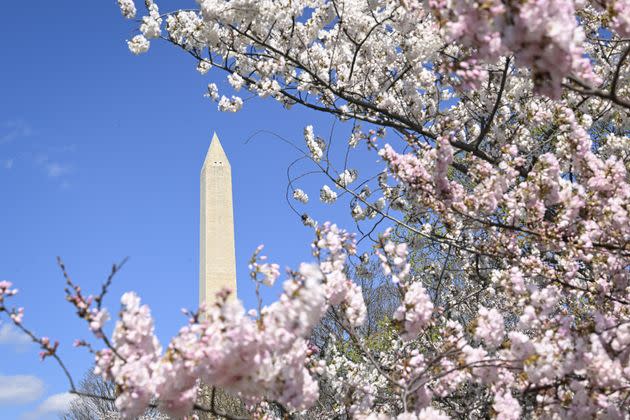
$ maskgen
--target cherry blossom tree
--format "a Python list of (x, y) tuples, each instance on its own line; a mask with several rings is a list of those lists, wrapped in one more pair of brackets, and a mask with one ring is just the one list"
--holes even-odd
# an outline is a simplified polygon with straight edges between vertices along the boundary
[[(345, 417), (371, 419), (436, 419), (456, 417), (626, 418), (630, 407), (630, 115), (630, 0), (449, 0), (198, 0), (198, 8), (163, 13), (155, 1), (146, 0), (136, 36), (127, 42), (132, 54), (147, 53), (152, 42), (168, 42), (189, 54), (199, 74), (224, 74), (233, 91), (224, 94), (211, 82), (206, 95), (223, 111), (236, 112), (244, 106), (239, 91), (326, 113), (353, 126), (345, 157), (328, 153), (330, 145), (313, 126), (304, 127), (302, 155), (322, 176), (321, 191), (306, 191), (299, 175), (290, 177), (288, 196), (295, 198), (292, 207), (308, 209), (309, 193), (327, 204), (347, 204), (356, 225), (345, 230), (331, 223), (319, 223), (305, 211), (297, 211), (305, 225), (314, 228), (313, 259), (288, 272), (278, 301), (248, 312), (224, 290), (211, 305), (188, 313), (189, 322), (164, 348), (156, 338), (150, 310), (133, 291), (126, 294), (111, 338), (102, 330), (109, 317), (103, 302), (111, 277), (98, 295), (88, 296), (66, 275), (67, 297), (94, 335), (95, 343), (77, 342), (95, 355), (97, 374), (117, 385), (116, 405), (125, 418), (135, 418), (151, 405), (178, 419), (198, 410), (229, 418), (213, 402), (202, 406), (195, 402), (200, 383), (223, 390), (244, 400), (251, 417)], [(361, 272), (376, 264), (394, 292), (395, 308), (374, 319), (359, 280)], [(0, 282), (0, 309), (42, 347), (42, 357), (54, 358), (68, 376), (72, 392), (79, 393), (51, 341), (35, 335), (23, 325), (24, 311), (8, 304), (16, 289), (8, 281)], [(258, 248), (250, 261), (251, 277), (257, 288), (274, 284), (280, 276), (278, 265), (268, 263)], [(363, 146), (380, 158), (372, 173), (360, 173), (351, 167), (353, 152)], [(138, 7), (132, 0), (117, 0), (124, 17), (137, 19)], [(363, 240), (372, 244), (372, 251), (359, 252)]]
[[(84, 397), (74, 398), (66, 411), (60, 414), (59, 418), (63, 420), (91, 420), (97, 418), (103, 420), (118, 420), (120, 417), (115, 403), (116, 393), (115, 384), (112, 382), (105, 381), (99, 376), (90, 371), (80, 380), (79, 388), (83, 393), (94, 395), (93, 397)], [(156, 409), (151, 407), (137, 419), (142, 420), (164, 420), (168, 418)]]

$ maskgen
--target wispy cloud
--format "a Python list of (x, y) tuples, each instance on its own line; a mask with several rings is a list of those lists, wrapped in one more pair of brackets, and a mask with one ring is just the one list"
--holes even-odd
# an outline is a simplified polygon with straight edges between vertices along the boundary
[(11, 324), (5, 323), (0, 324), (0, 345), (12, 346), (15, 350), (20, 351), (25, 351), (32, 342), (30, 338)]
[(50, 162), (45, 165), (45, 168), (48, 176), (54, 178), (59, 177), (66, 174), (70, 171), (70, 167), (68, 165), (64, 165), (58, 162)]
[(64, 164), (60, 162), (51, 160), (48, 155), (40, 154), (35, 157), (34, 160), (37, 166), (42, 167), (48, 177), (54, 178), (58, 178), (62, 176), (67, 175), (71, 170), (70, 165)]
[(24, 120), (19, 119), (17, 120), (12, 120), (6, 121), (0, 124), (0, 144), (10, 142), (23, 137), (29, 137), (32, 133), (32, 129)]
[[(63, 188), (67, 188), (68, 183), (64, 181), (73, 171), (73, 166), (67, 163), (70, 157), (68, 155), (73, 153), (78, 149), (75, 144), (56, 145), (52, 144), (40, 145), (30, 142), (24, 142), (18, 147), (21, 149), (27, 149), (21, 152), (34, 166), (36, 170), (40, 171), (50, 178), (58, 179)], [(12, 142), (20, 138), (31, 136), (39, 133), (34, 133), (30, 126), (22, 119), (4, 121), (0, 121), (0, 144)], [(0, 160), (0, 169), (11, 170), (15, 165), (15, 155), (9, 157), (5, 155), (4, 159)]]
[(15, 405), (26, 404), (35, 401), (41, 397), (44, 391), (44, 385), (43, 381), (35, 376), (29, 375), (18, 375), (10, 376), (0, 375), (0, 406)]
[(22, 420), (35, 420), (53, 414), (59, 414), (67, 411), (71, 403), (77, 397), (69, 393), (61, 393), (59, 394), (55, 394), (49, 397), (45, 400), (33, 411), (27, 413), (22, 416)]

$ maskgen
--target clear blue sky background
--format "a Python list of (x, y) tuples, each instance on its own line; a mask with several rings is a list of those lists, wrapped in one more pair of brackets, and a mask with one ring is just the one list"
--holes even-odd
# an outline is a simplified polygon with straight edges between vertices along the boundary
[[(136, 25), (122, 18), (115, 1), (37, 1), (3, 3), (3, 23), (0, 27), (1, 50), (0, 73), (0, 279), (12, 280), (21, 292), (16, 302), (26, 308), (25, 323), (38, 333), (61, 341), (60, 354), (68, 362), (75, 377), (80, 378), (93, 360), (84, 350), (72, 348), (72, 340), (91, 336), (64, 300), (63, 281), (54, 259), (58, 255), (64, 259), (73, 278), (88, 291), (97, 292), (112, 264), (129, 255), (129, 263), (116, 279), (106, 305), (116, 314), (122, 292), (134, 289), (151, 308), (156, 318), (158, 335), (164, 344), (185, 321), (179, 309), (195, 306), (198, 298), (199, 172), (213, 131), (217, 132), (230, 159), (233, 172), (239, 292), (247, 307), (254, 307), (254, 293), (247, 276), (247, 261), (257, 244), (266, 243), (266, 254), (286, 268), (311, 259), (309, 245), (312, 235), (285, 203), (286, 169), (297, 153), (267, 133), (256, 136), (248, 145), (244, 142), (258, 130), (270, 131), (302, 144), (302, 129), (311, 122), (319, 134), (328, 134), (332, 119), (296, 108), (288, 112), (271, 100), (249, 99), (243, 111), (236, 114), (221, 113), (203, 94), (209, 81), (225, 87), (223, 74), (215, 72), (200, 76), (191, 57), (164, 42), (153, 43), (149, 54), (135, 58), (127, 49), (125, 40), (133, 37)], [(36, 347), (16, 343), (4, 325), (5, 333), (0, 343), (0, 388), (15, 375), (30, 375), (39, 378), (45, 386), (25, 403), (0, 397), (0, 419), (22, 418), (25, 413), (33, 412), (48, 397), (69, 389), (58, 367), (52, 361), (39, 362)], [(321, 179), (301, 184), (312, 197), (307, 209), (320, 220), (334, 219), (351, 228), (346, 205), (327, 207), (317, 201)], [(195, 5), (191, 2), (161, 1), (162, 11)], [(334, 131), (342, 142), (350, 128), (346, 124)], [(279, 295), (279, 286), (266, 293), (267, 300)]]

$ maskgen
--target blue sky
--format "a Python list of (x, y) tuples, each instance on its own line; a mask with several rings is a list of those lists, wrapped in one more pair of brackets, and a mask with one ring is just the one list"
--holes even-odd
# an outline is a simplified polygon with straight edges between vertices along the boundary
[[(116, 314), (121, 293), (133, 289), (150, 305), (156, 319), (158, 334), (163, 344), (185, 321), (179, 309), (194, 306), (198, 300), (199, 172), (213, 132), (217, 132), (230, 159), (233, 173), (239, 294), (248, 307), (254, 306), (253, 290), (247, 276), (247, 260), (257, 245), (265, 242), (267, 255), (284, 267), (310, 260), (309, 242), (313, 237), (285, 202), (286, 168), (297, 155), (295, 151), (269, 134), (258, 134), (246, 145), (246, 140), (259, 130), (271, 132), (302, 144), (302, 129), (311, 122), (320, 134), (330, 133), (331, 118), (296, 108), (288, 112), (272, 101), (252, 98), (238, 114), (222, 114), (203, 94), (209, 81), (224, 86), (222, 73), (197, 74), (192, 58), (167, 44), (154, 43), (149, 54), (137, 57), (127, 51), (125, 41), (134, 35), (134, 24), (123, 19), (114, 1), (37, 1), (4, 3), (4, 19), (0, 31), (2, 54), (0, 117), (0, 278), (12, 281), (21, 291), (15, 302), (26, 308), (25, 323), (38, 333), (61, 341), (60, 353), (78, 379), (89, 367), (92, 359), (84, 350), (71, 348), (73, 339), (90, 337), (63, 297), (63, 281), (55, 262), (57, 254), (64, 259), (72, 277), (88, 291), (96, 292), (113, 264), (129, 255), (130, 260), (116, 279), (106, 305)], [(0, 331), (0, 418), (43, 418), (56, 401), (48, 399), (69, 389), (58, 367), (50, 361), (40, 362), (35, 348), (26, 344), (3, 322)], [(319, 220), (334, 219), (351, 229), (346, 204), (329, 208), (316, 201), (322, 179), (301, 183), (312, 198), (308, 208)], [(162, 1), (162, 10), (187, 6), (189, 2)], [(351, 127), (338, 124), (335, 135), (343, 139)], [(278, 287), (266, 292), (266, 301), (280, 293)]]

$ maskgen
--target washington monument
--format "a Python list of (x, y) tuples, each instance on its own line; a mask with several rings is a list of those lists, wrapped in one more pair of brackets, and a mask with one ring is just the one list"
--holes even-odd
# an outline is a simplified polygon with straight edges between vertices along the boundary
[(200, 178), (200, 261), (199, 300), (200, 306), (206, 302), (212, 302), (217, 292), (228, 287), (232, 292), (232, 296), (236, 296), (236, 273), (233, 212), (231, 170), (230, 164), (219, 140), (215, 132), (202, 167)]

